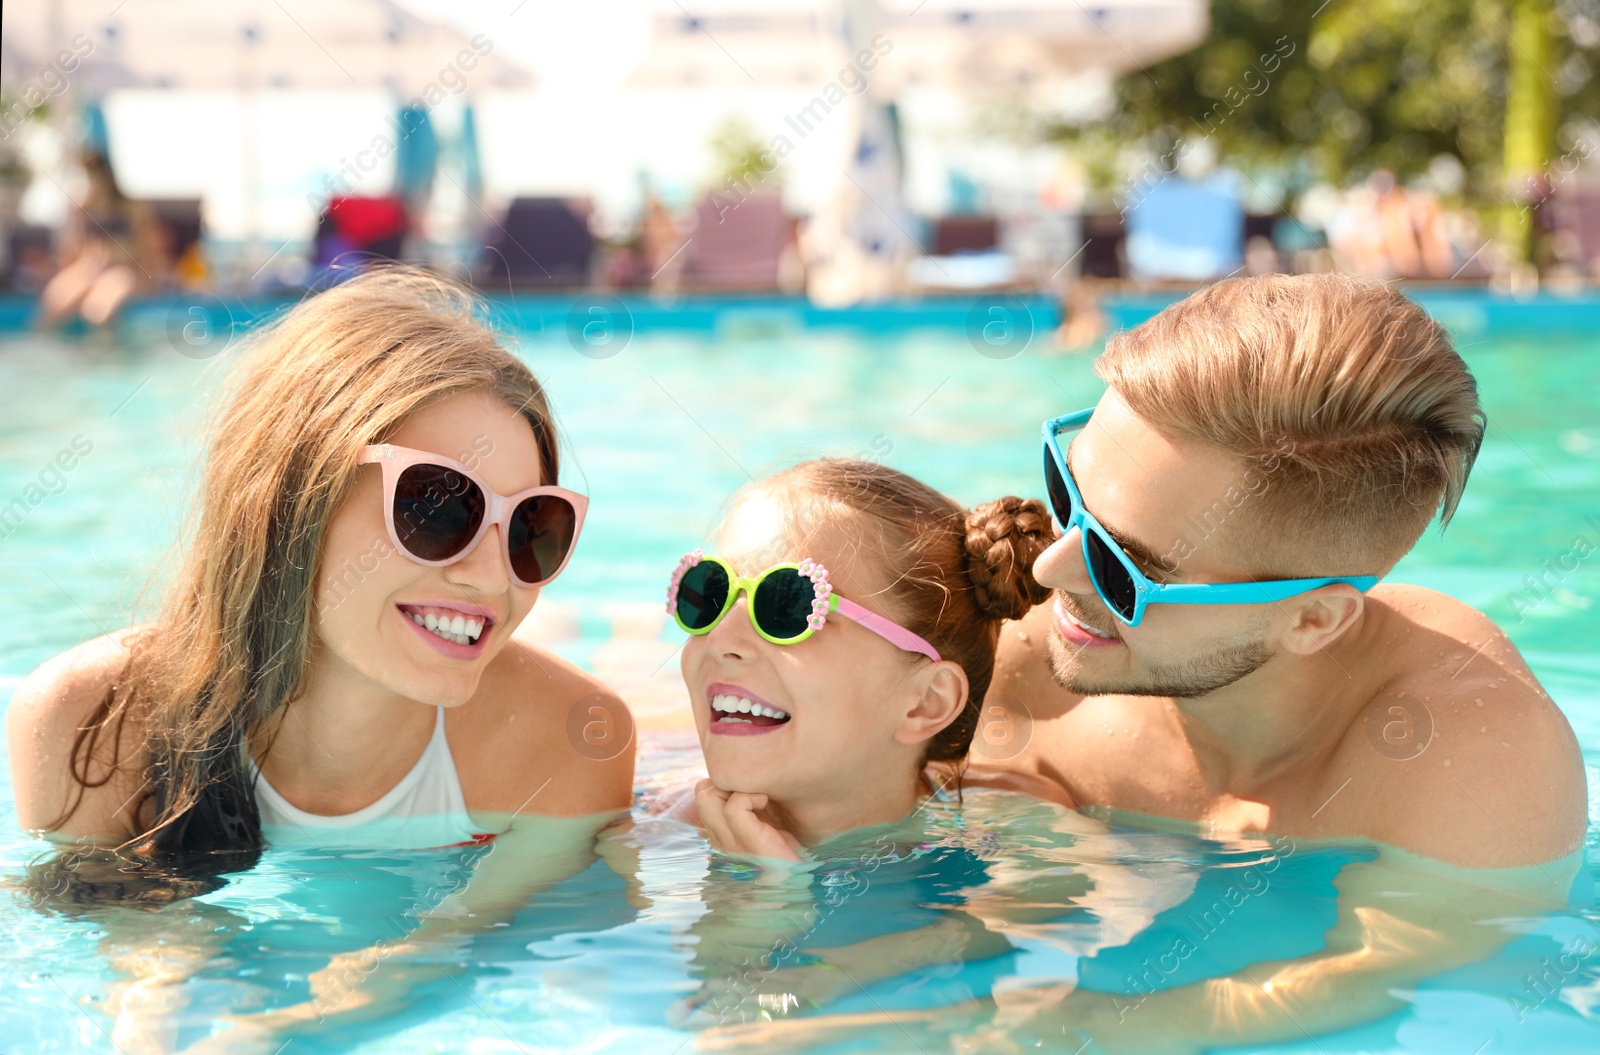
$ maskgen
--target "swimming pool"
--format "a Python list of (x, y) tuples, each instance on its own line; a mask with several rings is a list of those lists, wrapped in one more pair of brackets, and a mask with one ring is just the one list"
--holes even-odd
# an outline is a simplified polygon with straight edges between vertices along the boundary
[[(930, 807), (918, 821), (925, 853), (866, 870), (861, 846), (842, 845), (809, 892), (758, 893), (737, 874), (708, 869), (704, 842), (678, 825), (643, 824), (621, 859), (595, 863), (467, 946), (436, 954), (450, 969), (419, 970), (405, 1007), (381, 1021), (291, 1041), (286, 1052), (675, 1052), (746, 1039), (672, 1024), (712, 968), (711, 921), (810, 905), (809, 941), (820, 948), (929, 925), (966, 896), (1023, 877), (1038, 916), (987, 958), (867, 981), (828, 1009), (853, 1015), (922, 1010), (1071, 977), (1084, 990), (1140, 996), (1321, 948), (1339, 872), (1370, 855), (1357, 848), (1201, 838), (1083, 817), (995, 792)], [(761, 308), (712, 329), (643, 329), (617, 350), (580, 355), (557, 324), (521, 334), (521, 351), (549, 387), (570, 456), (565, 482), (592, 495), (589, 528), (570, 570), (541, 599), (535, 631), (555, 648), (623, 688), (641, 718), (640, 794), (695, 770), (697, 754), (677, 711), (676, 634), (665, 629), (660, 600), (667, 574), (746, 476), (821, 453), (881, 458), (971, 503), (1007, 493), (1036, 493), (1038, 421), (1091, 402), (1100, 391), (1086, 356), (1054, 355), (1039, 337), (1014, 355), (980, 355), (959, 324), (855, 331), (809, 328), (796, 313)], [(332, 955), (389, 941), (461, 883), (477, 850), (415, 854), (275, 850), (217, 891), (154, 913), (128, 909), (75, 919), (39, 915), (0, 890), (0, 1012), (6, 1052), (167, 1050), (200, 1041), (220, 1013), (295, 1003)], [(1, 425), (0, 506), (37, 484), (42, 496), (0, 546), (5, 572), (0, 601), (12, 617), (0, 667), (0, 703), (42, 658), (128, 619), (138, 591), (178, 530), (179, 494), (192, 477), (194, 438), (228, 354), (207, 361), (177, 354), (159, 315), (152, 326), (135, 319), (116, 339), (0, 336), (0, 390), (11, 396)], [(1439, 315), (1466, 328), (1461, 348), (1478, 377), (1491, 426), (1470, 487), (1447, 537), (1430, 533), (1395, 574), (1477, 605), (1505, 626), (1578, 731), (1594, 795), (1600, 771), (1600, 555), (1571, 560), (1578, 538), (1600, 546), (1600, 402), (1592, 385), (1600, 325), (1548, 334), (1488, 326), (1495, 312), (1469, 299), (1447, 303)], [(1496, 918), (1507, 943), (1485, 959), (1397, 989), (1398, 1008), (1361, 1027), (1298, 1036), (1258, 1051), (1573, 1051), (1600, 1048), (1600, 953), (1600, 929), (1591, 894), (1600, 870), (1600, 808), (1592, 803), (1586, 862), (1568, 911)], [(950, 1050), (949, 1024), (912, 1020), (879, 1034), (791, 1040), (800, 1050)], [(7, 772), (0, 789), (0, 872), (13, 877), (40, 846), (16, 833)], [(1192, 941), (1194, 955), (1162, 960), (1179, 938)], [(61, 451), (74, 451), (71, 470), (49, 471)]]

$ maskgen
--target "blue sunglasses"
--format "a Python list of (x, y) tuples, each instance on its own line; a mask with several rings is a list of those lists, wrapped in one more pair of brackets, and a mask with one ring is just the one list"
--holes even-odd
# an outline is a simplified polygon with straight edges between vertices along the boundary
[(1063, 535), (1079, 528), (1086, 565), (1096, 592), (1120, 622), (1137, 627), (1150, 603), (1203, 604), (1247, 604), (1276, 602), (1329, 584), (1348, 584), (1364, 592), (1380, 581), (1376, 576), (1327, 577), (1212, 584), (1160, 584), (1149, 579), (1097, 519), (1087, 511), (1058, 440), (1061, 434), (1081, 429), (1089, 422), (1094, 407), (1042, 423), (1043, 463), (1049, 501), (1056, 522)]

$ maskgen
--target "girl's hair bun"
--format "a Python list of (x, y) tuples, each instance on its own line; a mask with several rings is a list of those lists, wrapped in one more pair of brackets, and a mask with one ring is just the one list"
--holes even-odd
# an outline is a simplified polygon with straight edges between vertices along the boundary
[(1047, 599), (1051, 591), (1031, 576), (1035, 559), (1058, 538), (1049, 513), (1041, 500), (1008, 496), (973, 508), (966, 516), (966, 540), (967, 570), (978, 606), (987, 617), (996, 620), (1019, 618), (1035, 605)]

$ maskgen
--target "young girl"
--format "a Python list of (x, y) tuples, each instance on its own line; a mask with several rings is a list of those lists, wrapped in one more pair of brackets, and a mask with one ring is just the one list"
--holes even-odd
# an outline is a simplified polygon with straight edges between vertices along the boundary
[(907, 475), (874, 463), (831, 459), (802, 463), (738, 494), (710, 549), (685, 556), (670, 583), (669, 612), (690, 635), (681, 664), (710, 778), (695, 791), (697, 819), (720, 850), (797, 861), (800, 851), (844, 830), (898, 820), (956, 777), (971, 742), (991, 676), (1000, 621), (1018, 617), (1046, 595), (1029, 573), (1034, 558), (1054, 540), (1049, 516), (1039, 501), (1004, 498), (970, 511)]
[(702, 891), (709, 910), (692, 926), (698, 989), (669, 1010), (669, 1019), (686, 1024), (731, 1023), (833, 998), (846, 975), (867, 981), (936, 958), (991, 958), (1010, 947), (959, 906), (989, 879), (980, 840), (945, 806), (922, 808), (958, 781), (989, 685), (1000, 625), (1045, 598), (1029, 567), (1055, 536), (1042, 503), (1007, 497), (970, 511), (909, 476), (874, 463), (831, 459), (807, 462), (748, 487), (736, 497), (708, 548), (683, 558), (669, 586), (669, 612), (689, 635), (681, 664), (709, 776), (672, 812), (701, 826), (715, 849), (759, 863), (756, 873), (737, 861), (714, 867)]

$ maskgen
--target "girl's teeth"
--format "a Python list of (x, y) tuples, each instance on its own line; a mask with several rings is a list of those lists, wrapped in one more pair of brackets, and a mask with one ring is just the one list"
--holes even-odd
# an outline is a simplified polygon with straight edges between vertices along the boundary
[(724, 717), (719, 720), (728, 721), (736, 721), (749, 724), (748, 720), (733, 718), (735, 714), (753, 714), (780, 720), (788, 718), (788, 713), (780, 709), (761, 704), (736, 696), (724, 694), (713, 697), (711, 702), (713, 710)]

